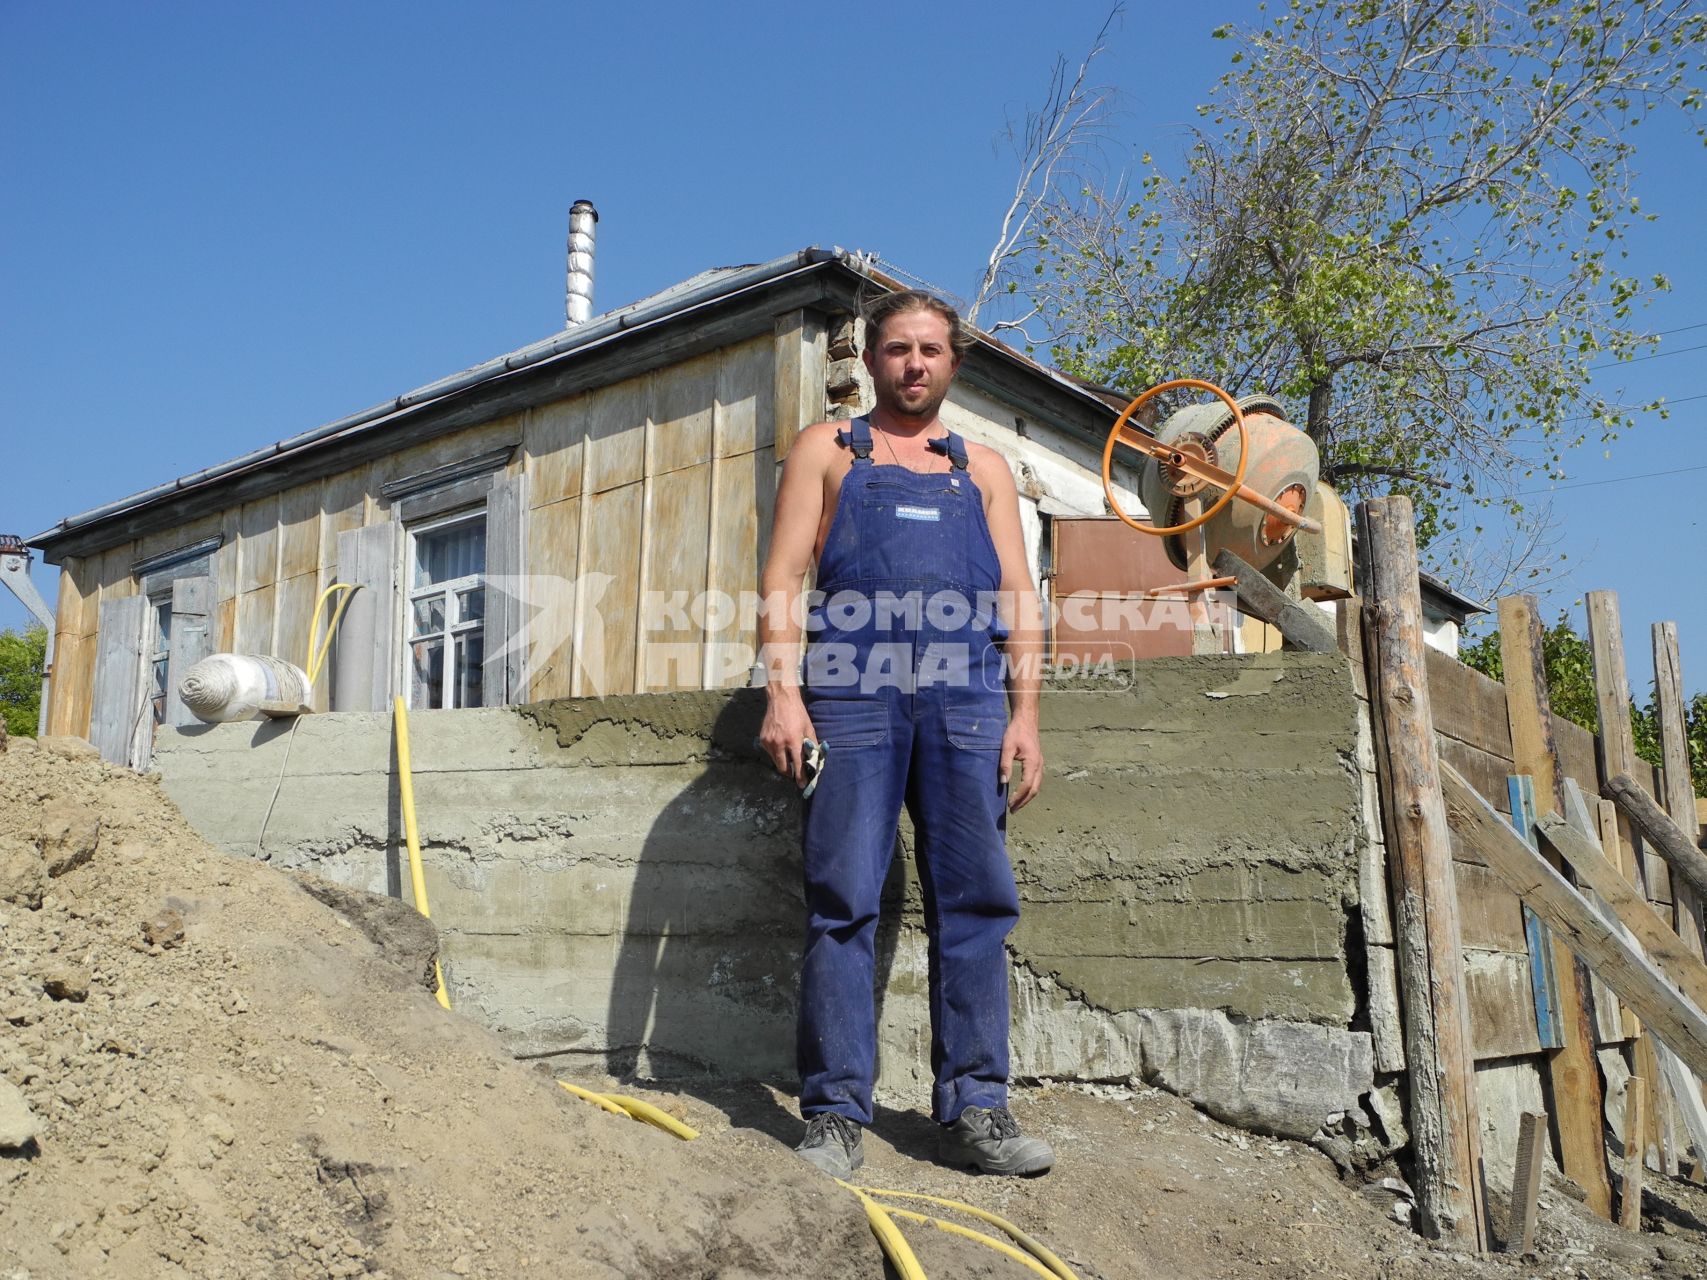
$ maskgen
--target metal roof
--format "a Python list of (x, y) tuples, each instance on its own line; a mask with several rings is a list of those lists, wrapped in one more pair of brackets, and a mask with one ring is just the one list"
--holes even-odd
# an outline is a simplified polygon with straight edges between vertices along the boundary
[[(812, 247), (762, 263), (710, 269), (652, 295), (600, 315), (587, 322), (315, 428), (204, 469), (75, 514), (29, 539), (29, 545), (46, 550), (74, 533), (92, 532), (99, 525), (243, 474), (263, 470), (316, 447), (382, 430), (400, 415), (515, 372), (567, 358), (706, 305), (727, 301), (739, 293), (833, 265), (849, 270), (887, 290), (906, 287), (876, 269), (869, 255)], [(1070, 392), (1075, 397), (1104, 406), (1106, 402), (1082, 385), (979, 332), (980, 347)]]

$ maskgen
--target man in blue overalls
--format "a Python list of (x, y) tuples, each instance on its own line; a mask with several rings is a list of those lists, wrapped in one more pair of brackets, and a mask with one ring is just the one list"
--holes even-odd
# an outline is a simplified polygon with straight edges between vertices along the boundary
[[(1024, 551), (1014, 479), (1003, 457), (944, 428), (938, 414), (970, 337), (952, 309), (931, 295), (910, 291), (885, 296), (867, 310), (864, 362), (873, 380), (876, 406), (868, 418), (810, 426), (791, 446), (780, 483), (759, 628), (770, 701), (760, 739), (778, 769), (806, 785), (806, 743), (822, 743), (826, 760), (803, 808), (803, 854), (808, 920), (802, 970), (798, 1048), (805, 1159), (835, 1176), (846, 1176), (863, 1163), (862, 1128), (871, 1122), (876, 1048), (874, 946), (880, 899), (904, 804), (912, 817), (929, 944), (934, 1104), (944, 1161), (996, 1173), (1036, 1175), (1054, 1162), (1048, 1144), (1020, 1132), (1007, 1108), (1009, 1005), (1005, 938), (1017, 919), (1019, 902), (1005, 848), (1005, 818), (1035, 796), (1043, 778), (1037, 716), (1041, 622)], [(817, 564), (815, 603), (803, 619), (798, 609), (804, 574)], [(803, 682), (798, 659), (802, 620), (809, 634)]]

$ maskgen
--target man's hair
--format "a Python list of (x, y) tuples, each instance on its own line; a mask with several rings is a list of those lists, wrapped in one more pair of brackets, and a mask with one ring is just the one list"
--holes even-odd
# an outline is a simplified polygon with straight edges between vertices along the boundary
[(951, 348), (956, 358), (962, 357), (975, 343), (974, 335), (962, 321), (957, 311), (942, 299), (921, 290), (904, 290), (882, 294), (864, 303), (862, 310), (866, 325), (866, 347), (875, 351), (884, 323), (891, 317), (914, 311), (927, 311), (943, 319), (949, 328)]

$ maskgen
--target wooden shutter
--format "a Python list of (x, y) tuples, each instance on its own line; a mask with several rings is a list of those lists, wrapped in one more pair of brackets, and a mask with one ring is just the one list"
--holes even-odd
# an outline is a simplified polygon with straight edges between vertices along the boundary
[(399, 527), (390, 522), (342, 532), (338, 536), (338, 580), (355, 586), (330, 651), (332, 711), (389, 711), (396, 670), (396, 623)]
[(527, 701), (527, 654), (519, 644), (511, 648), (525, 627), (524, 572), (525, 519), (527, 514), (525, 476), (503, 474), (494, 477), (487, 498), (487, 551), (485, 605), (485, 653), (482, 699), (485, 706), (500, 706)]
[(197, 723), (196, 717), (183, 706), (178, 690), (185, 671), (212, 653), (212, 617), (214, 601), (214, 585), (210, 575), (176, 579), (172, 584), (172, 610), (170, 626), (165, 722), (175, 727)]
[(89, 739), (106, 761), (128, 767), (134, 763), (134, 746), (145, 711), (145, 692), (142, 679), (144, 626), (149, 607), (146, 597), (136, 596), (102, 602), (99, 608), (96, 666), (93, 687), (93, 704)]

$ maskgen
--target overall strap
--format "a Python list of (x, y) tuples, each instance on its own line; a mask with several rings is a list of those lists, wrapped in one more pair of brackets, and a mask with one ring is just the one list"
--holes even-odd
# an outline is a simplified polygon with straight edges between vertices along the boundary
[(968, 454), (963, 440), (958, 434), (951, 431), (943, 438), (933, 439), (927, 442), (927, 447), (930, 451), (950, 457), (952, 470), (964, 472), (968, 471), (969, 461)]
[(847, 428), (839, 429), (836, 436), (837, 443), (842, 447), (850, 449), (854, 456), (854, 465), (871, 465), (870, 460), (873, 448), (873, 440), (868, 419), (864, 417), (859, 417), (852, 420)]

